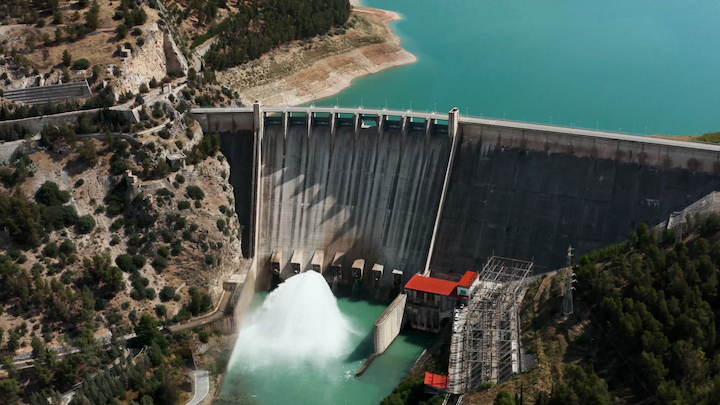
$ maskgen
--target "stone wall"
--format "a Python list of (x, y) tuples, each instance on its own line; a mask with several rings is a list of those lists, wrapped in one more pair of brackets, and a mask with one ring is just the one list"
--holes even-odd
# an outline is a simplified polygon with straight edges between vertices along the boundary
[(0, 143), (0, 164), (6, 164), (15, 160), (20, 153), (29, 153), (35, 150), (38, 146), (39, 136), (36, 136), (29, 140), (18, 140), (4, 143)]
[[(0, 125), (11, 125), (18, 124), (28, 129), (31, 133), (36, 134), (42, 131), (42, 130), (45, 125), (58, 126), (65, 124), (71, 124), (75, 123), (81, 114), (87, 114), (97, 112), (102, 109), (97, 109), (81, 110), (49, 115), (13, 120), (0, 121)], [(117, 109), (117, 111), (123, 112), (125, 115), (131, 122), (136, 123), (135, 118), (130, 110), (123, 110)]]
[(374, 342), (375, 354), (381, 354), (386, 350), (398, 335), (404, 325), (404, 315), (407, 298), (406, 293), (400, 293), (393, 301), (384, 312), (374, 325)]

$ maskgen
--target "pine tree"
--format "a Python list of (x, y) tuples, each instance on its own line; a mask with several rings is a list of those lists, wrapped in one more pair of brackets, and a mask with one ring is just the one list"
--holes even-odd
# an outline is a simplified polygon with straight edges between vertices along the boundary
[[(72, 57), (70, 53), (66, 48), (63, 53), (62, 60), (63, 64), (65, 67), (69, 67), (70, 66), (72, 61)], [(56, 38), (57, 36), (57, 31), (56, 33)]]

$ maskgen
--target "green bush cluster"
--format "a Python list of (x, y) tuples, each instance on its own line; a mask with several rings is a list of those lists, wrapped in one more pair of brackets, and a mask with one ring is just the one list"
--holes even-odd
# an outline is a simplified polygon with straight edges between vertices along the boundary
[[(717, 293), (718, 283), (717, 269), (720, 264), (720, 243), (710, 244), (706, 238), (716, 240), (720, 227), (720, 215), (712, 214), (705, 219), (690, 218), (683, 231), (686, 240), (675, 243), (674, 235), (667, 233), (658, 242), (655, 232), (642, 223), (630, 236), (628, 241), (582, 257), (574, 270), (577, 275), (576, 308), (587, 308), (590, 313), (590, 323), (578, 341), (584, 353), (605, 353), (609, 354), (585, 359), (606, 375), (613, 390), (631, 388), (639, 398), (652, 397), (664, 403), (688, 404), (693, 403), (720, 403), (720, 391), (715, 369), (720, 363), (720, 345), (717, 339), (716, 319), (720, 304)], [(587, 371), (568, 365), (566, 369), (566, 385), (557, 385), (548, 398), (560, 396), (585, 403), (611, 403), (603, 382), (596, 377), (592, 369)], [(625, 361), (632, 366), (636, 375), (629, 376), (623, 365)]]
[[(207, 64), (216, 70), (221, 70), (242, 64), (258, 57), (281, 44), (326, 33), (334, 26), (340, 26), (346, 23), (350, 15), (350, 6), (347, 0), (270, 0), (262, 3), (262, 13), (257, 7), (249, 4), (240, 6), (237, 12), (231, 15), (205, 35), (218, 35), (218, 40), (211, 47), (205, 58)], [(204, 37), (194, 39), (193, 44), (200, 44)], [(250, 26), (261, 26), (262, 30), (251, 30)]]
[(204, 193), (200, 187), (196, 186), (188, 186), (186, 189), (187, 196), (192, 199), (197, 200), (201, 200), (205, 197)]

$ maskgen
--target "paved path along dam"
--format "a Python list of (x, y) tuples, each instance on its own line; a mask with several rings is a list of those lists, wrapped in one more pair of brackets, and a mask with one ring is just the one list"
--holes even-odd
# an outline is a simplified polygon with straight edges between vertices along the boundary
[(624, 239), (639, 223), (656, 224), (712, 191), (720, 190), (720, 146), (715, 145), (461, 116), (457, 110), (444, 114), (381, 110), (304, 107), (264, 107), (258, 104), (248, 108), (197, 108), (190, 111), (206, 133), (220, 133), (224, 150), (232, 168), (230, 179), (235, 188), (237, 212), (246, 228), (247, 254), (256, 258), (258, 275), (269, 272), (272, 253), (281, 252), (281, 275), (289, 277), (291, 256), (296, 256), (302, 270), (309, 268), (315, 250), (324, 250), (323, 269), (331, 264), (337, 252), (345, 252), (343, 268), (349, 268), (355, 259), (364, 259), (367, 274), (376, 262), (384, 265), (383, 281), (389, 284), (392, 270), (402, 270), (405, 282), (415, 273), (427, 269), (458, 274), (479, 269), (491, 254), (535, 261), (536, 271), (547, 271), (564, 265), (568, 244), (582, 254)]

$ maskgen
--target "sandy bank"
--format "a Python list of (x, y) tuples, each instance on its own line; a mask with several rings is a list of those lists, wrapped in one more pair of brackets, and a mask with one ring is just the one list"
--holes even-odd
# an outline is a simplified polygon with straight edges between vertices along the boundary
[(400, 38), (394, 34), (387, 24), (400, 18), (397, 13), (365, 7), (354, 6), (348, 27), (344, 33), (340, 32), (306, 41), (297, 41), (270, 52), (257, 60), (217, 74), (217, 78), (221, 84), (238, 92), (243, 103), (248, 105), (258, 98), (266, 105), (299, 105), (336, 94), (349, 86), (355, 78), (378, 72), (385, 69), (415, 62), (416, 57), (400, 47)]

